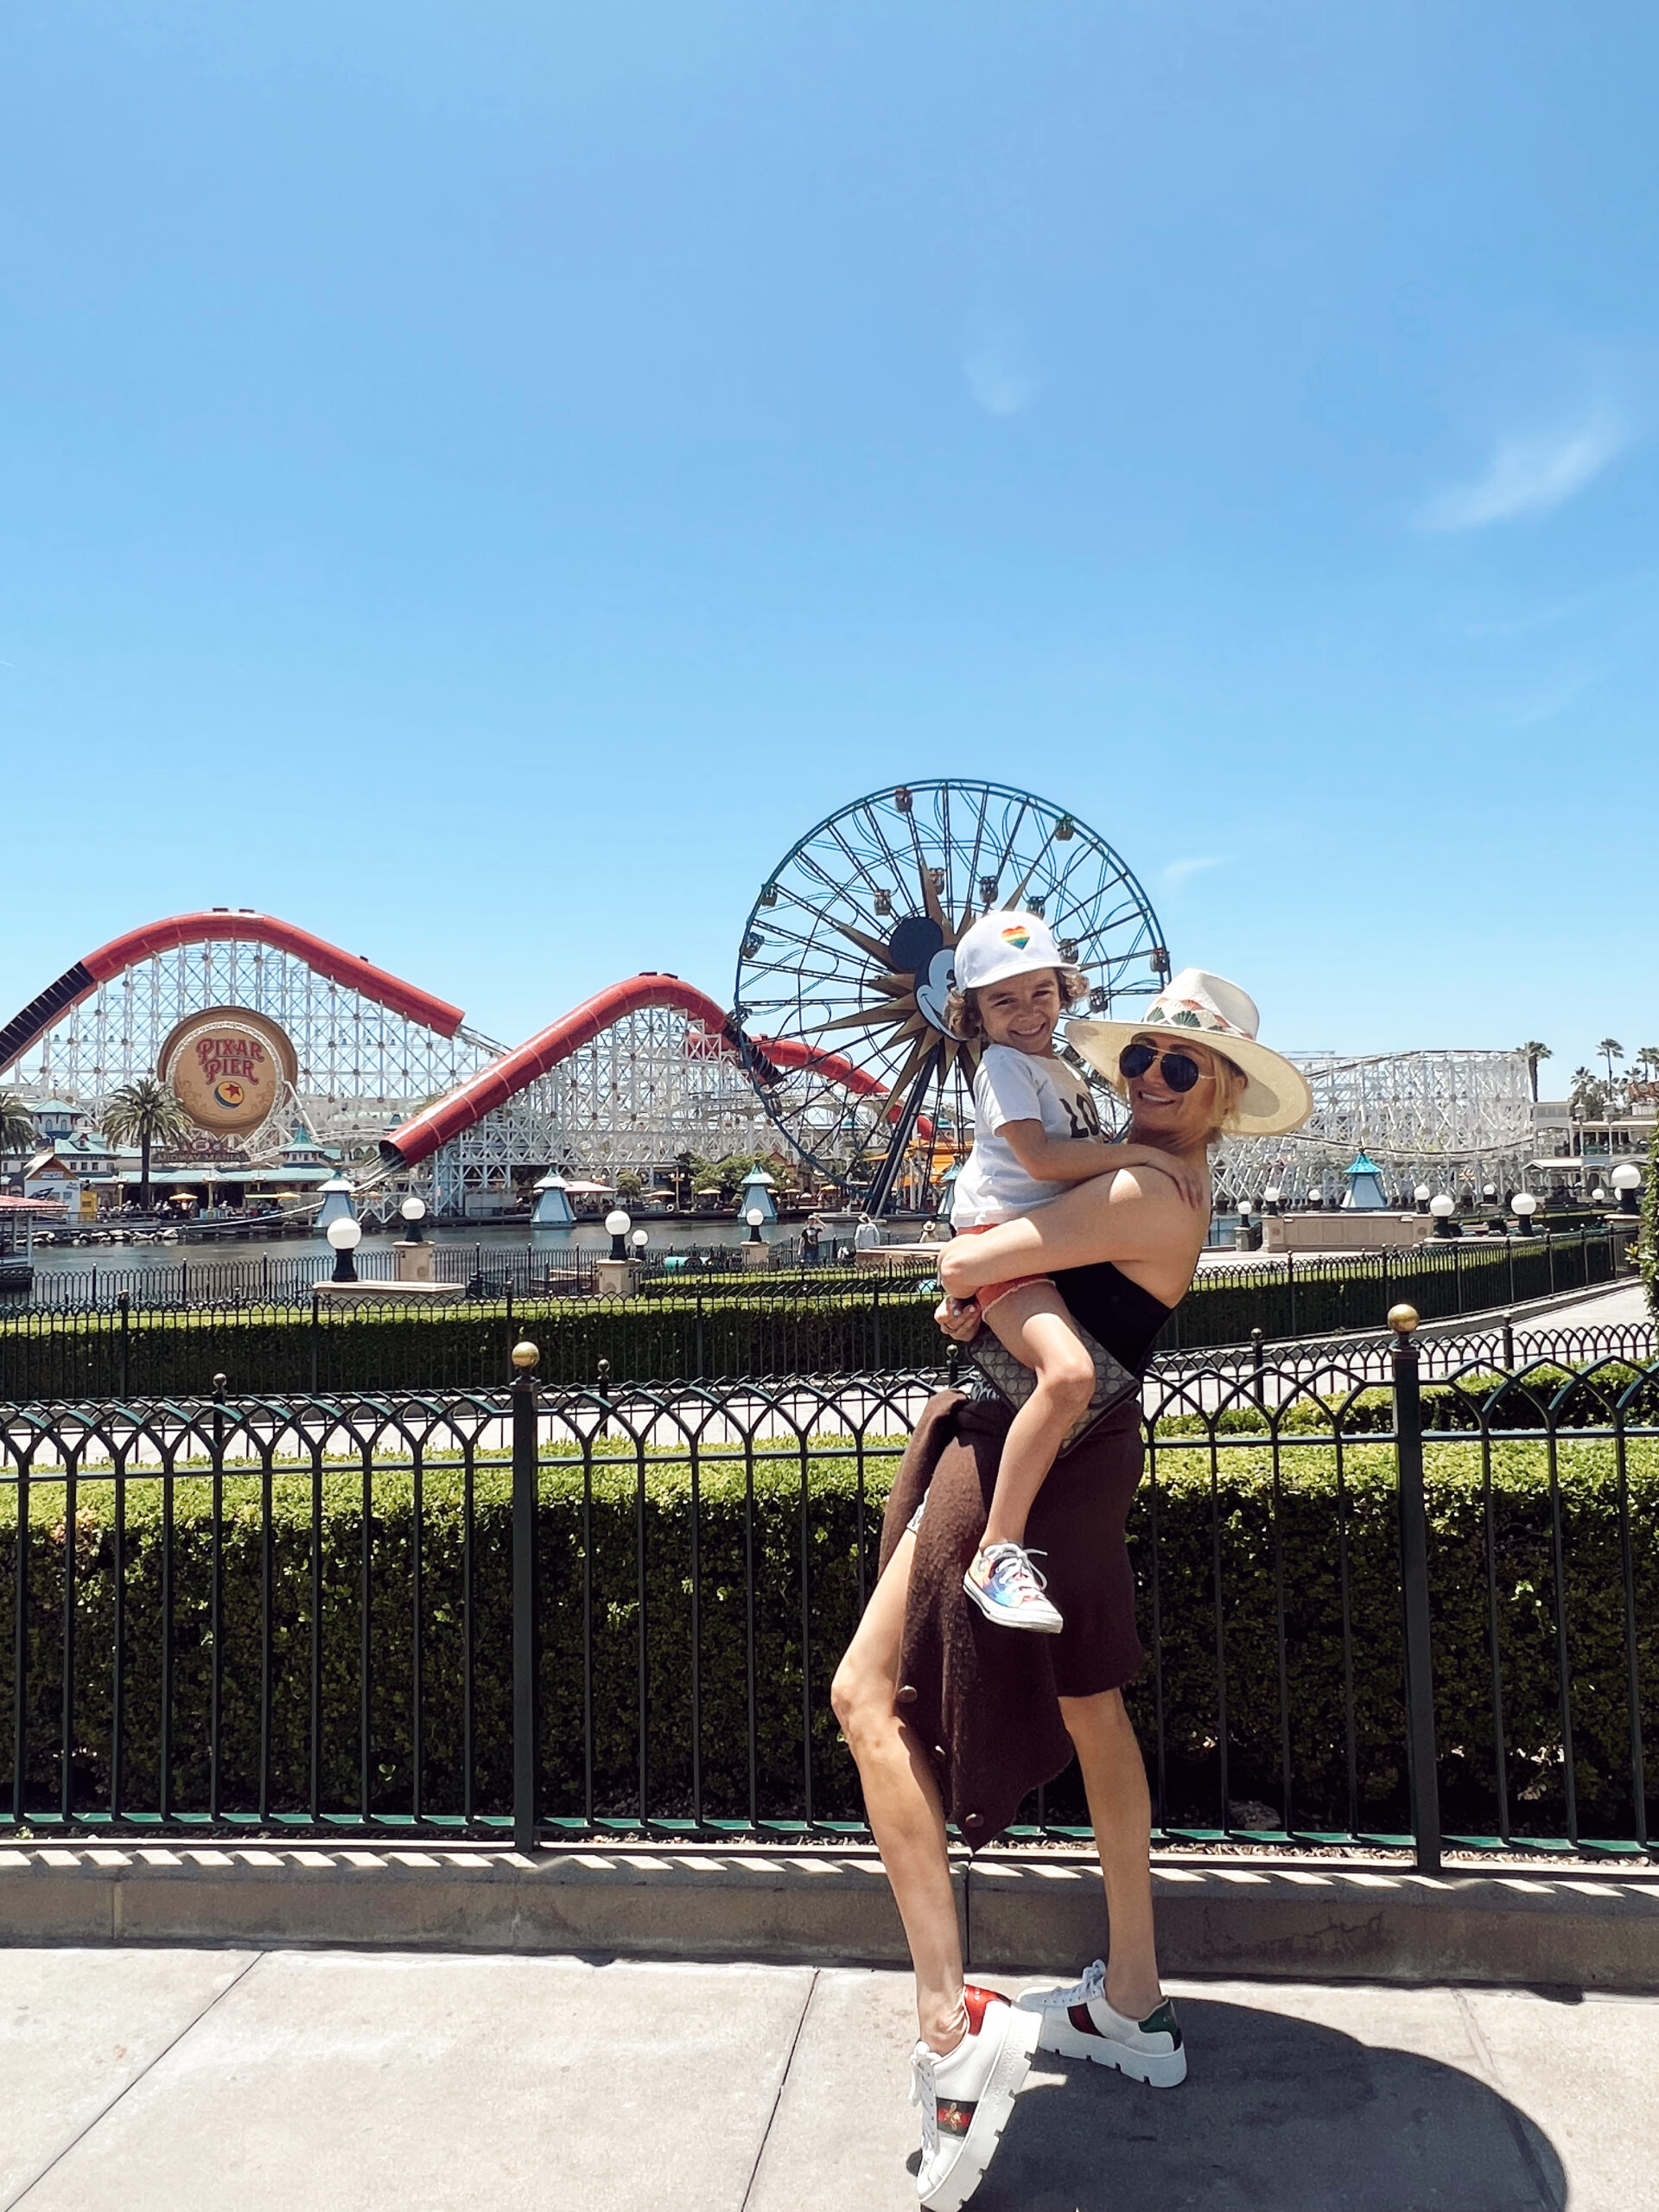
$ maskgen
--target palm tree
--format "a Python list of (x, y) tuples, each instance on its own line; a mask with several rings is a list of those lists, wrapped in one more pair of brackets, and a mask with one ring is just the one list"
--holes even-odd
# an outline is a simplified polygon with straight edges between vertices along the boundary
[(170, 1085), (146, 1077), (117, 1089), (107, 1097), (100, 1125), (104, 1135), (114, 1145), (137, 1139), (141, 1154), (139, 1199), (142, 1207), (149, 1208), (150, 1152), (153, 1142), (173, 1147), (187, 1141), (194, 1127)]
[(1607, 1083), (1611, 1091), (1615, 1080), (1613, 1065), (1614, 1060), (1624, 1057), (1624, 1048), (1618, 1041), (1610, 1037), (1601, 1039), (1596, 1049), (1605, 1058), (1607, 1065)]
[(1539, 1091), (1538, 1071), (1541, 1062), (1553, 1056), (1550, 1047), (1537, 1040), (1529, 1040), (1517, 1049), (1525, 1056), (1529, 1079), (1532, 1100), (1535, 1104), (1538, 1102)]
[(0, 1092), (0, 1164), (10, 1154), (16, 1153), (26, 1156), (35, 1149), (36, 1136), (34, 1122), (22, 1100), (16, 1093)]
[(1593, 1121), (1601, 1118), (1607, 1103), (1606, 1086), (1586, 1066), (1581, 1066), (1573, 1072), (1570, 1104), (1571, 1111), (1581, 1121)]

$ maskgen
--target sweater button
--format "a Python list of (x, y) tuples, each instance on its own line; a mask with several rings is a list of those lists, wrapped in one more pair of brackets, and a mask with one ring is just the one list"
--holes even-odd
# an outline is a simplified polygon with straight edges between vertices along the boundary
[(895, 1702), (902, 1706), (916, 1701), (918, 1694), (914, 1685), (905, 1684), (899, 1687), (895, 1694)]
[(964, 1815), (964, 1827), (974, 1827), (983, 1825), (983, 1816), (975, 1812), (970, 1812)]

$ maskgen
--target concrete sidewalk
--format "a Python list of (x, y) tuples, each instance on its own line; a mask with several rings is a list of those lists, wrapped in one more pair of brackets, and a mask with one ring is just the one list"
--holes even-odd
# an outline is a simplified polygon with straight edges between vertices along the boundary
[[(900, 2212), (913, 2205), (917, 2121), (906, 2100), (913, 2022), (907, 1977), (879, 1970), (396, 1953), (19, 1948), (0, 1951), (0, 2210), (174, 2212), (472, 2212), (482, 2203), (516, 2212)], [(1659, 2002), (1627, 1997), (1219, 1982), (1178, 1984), (1192, 2069), (1183, 2089), (1156, 2093), (1090, 2067), (1039, 2059), (975, 2205), (996, 2212), (1121, 2212), (1128, 2207), (1289, 2212), (1652, 2212), (1659, 2204)]]

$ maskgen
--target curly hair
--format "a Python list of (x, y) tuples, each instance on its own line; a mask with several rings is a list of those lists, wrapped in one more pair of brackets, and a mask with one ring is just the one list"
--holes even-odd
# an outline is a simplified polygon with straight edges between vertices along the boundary
[[(944, 1008), (946, 1027), (952, 1035), (965, 1041), (974, 1042), (983, 1039), (985, 1033), (978, 1002), (978, 989), (962, 990), (952, 987), (947, 996)], [(1057, 978), (1063, 1013), (1087, 1000), (1090, 986), (1082, 969), (1074, 966), (1063, 966), (1052, 971)]]

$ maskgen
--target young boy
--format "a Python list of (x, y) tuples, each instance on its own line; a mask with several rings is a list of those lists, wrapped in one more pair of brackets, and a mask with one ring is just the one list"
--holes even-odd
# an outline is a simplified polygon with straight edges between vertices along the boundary
[[(1206, 1190), (1201, 1170), (1152, 1147), (1107, 1141), (1089, 1084), (1052, 1054), (1053, 1027), (1062, 1014), (1087, 992), (1081, 971), (1065, 965), (1046, 923), (1028, 912), (988, 912), (968, 929), (955, 950), (955, 983), (945, 1013), (954, 1033), (982, 1047), (975, 1085), (976, 1139), (954, 1187), (952, 1227), (968, 1235), (1030, 1212), (1078, 1182), (1128, 1167), (1154, 1168), (1173, 1178), (1189, 1202), (1201, 1203)], [(1064, 1625), (1023, 1546), (1027, 1515), (1067, 1432), (1088, 1406), (1096, 1386), (1093, 1361), (1051, 1278), (1029, 1276), (983, 1286), (976, 1295), (982, 1319), (1011, 1354), (1035, 1373), (1035, 1388), (1010, 1424), (981, 1548), (964, 1574), (964, 1589), (988, 1618), (1011, 1627), (1057, 1634)]]

